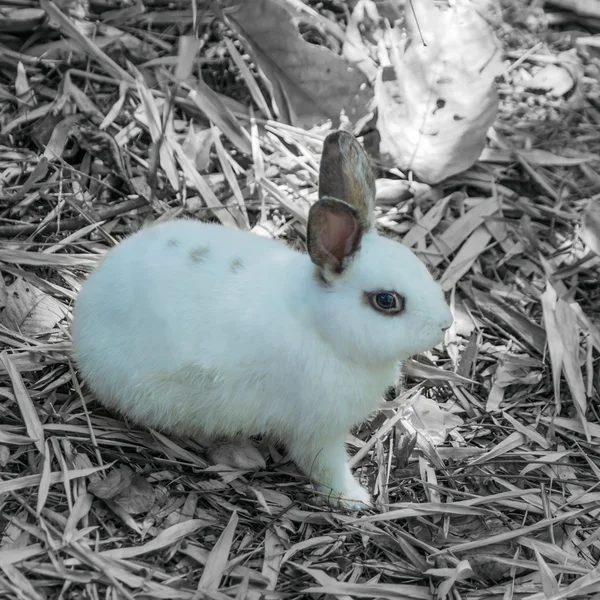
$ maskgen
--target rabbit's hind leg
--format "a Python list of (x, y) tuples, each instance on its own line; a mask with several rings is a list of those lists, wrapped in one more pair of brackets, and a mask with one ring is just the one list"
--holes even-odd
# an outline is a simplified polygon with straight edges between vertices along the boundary
[(242, 438), (238, 438), (219, 442), (214, 442), (208, 450), (207, 455), (210, 462), (214, 464), (220, 464), (239, 469), (250, 470), (262, 469), (266, 467), (266, 463), (264, 458), (256, 447), (250, 440)]

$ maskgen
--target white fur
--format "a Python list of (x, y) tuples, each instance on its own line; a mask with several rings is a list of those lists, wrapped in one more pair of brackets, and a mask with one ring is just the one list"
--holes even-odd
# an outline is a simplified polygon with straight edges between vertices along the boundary
[[(347, 463), (344, 442), (347, 432), (376, 409), (386, 388), (394, 383), (396, 362), (440, 343), (452, 318), (441, 290), (419, 259), (408, 249), (371, 231), (363, 236), (361, 247), (345, 272), (329, 286), (319, 281), (310, 258), (278, 242), (211, 224), (188, 221), (173, 221), (142, 230), (114, 248), (84, 284), (75, 306), (73, 329), (74, 355), (85, 381), (100, 400), (142, 424), (184, 435), (205, 434), (216, 438), (267, 434), (284, 441), (295, 463), (343, 506), (363, 509), (370, 496), (353, 477)], [(400, 316), (383, 316), (364, 301), (364, 292), (393, 289), (406, 296), (406, 311)], [(237, 270), (231, 268), (237, 259), (242, 263)]]

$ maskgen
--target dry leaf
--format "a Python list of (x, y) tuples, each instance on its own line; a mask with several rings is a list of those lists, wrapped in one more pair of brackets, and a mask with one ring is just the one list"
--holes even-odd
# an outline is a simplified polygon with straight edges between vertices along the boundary
[(136, 474), (128, 466), (123, 466), (110, 472), (105, 479), (91, 482), (88, 486), (88, 491), (97, 497), (112, 501), (128, 513), (133, 515), (149, 511), (153, 506), (155, 499), (154, 490), (145, 478)]
[(42, 465), (40, 483), (38, 489), (38, 496), (36, 506), (36, 513), (39, 518), (48, 498), (51, 481), (51, 463), (52, 459), (50, 455), (48, 443), (46, 440), (44, 446), (44, 457)]
[(526, 84), (526, 88), (530, 90), (541, 90), (547, 92), (553, 96), (559, 97), (564, 95), (572, 89), (575, 83), (568, 70), (559, 65), (549, 64), (540, 69)]
[[(97, 107), (93, 101), (83, 90), (76, 86), (72, 79), (69, 71), (68, 70), (63, 79), (63, 94), (71, 98), (81, 113), (85, 114), (90, 120), (94, 120), (98, 123), (102, 122), (104, 118), (102, 111)], [(93, 125), (91, 124), (85, 126), (91, 130)]]
[(488, 461), (492, 461), (505, 454), (521, 446), (526, 443), (526, 438), (521, 432), (513, 432), (489, 451), (484, 454), (479, 456), (470, 462), (471, 467), (477, 464), (482, 464)]
[(8, 291), (3, 277), (0, 277), (0, 309), (4, 309), (6, 306), (7, 299), (8, 295)]
[(10, 451), (8, 447), (3, 445), (0, 445), (0, 467), (5, 467), (9, 461), (10, 459)]
[(115, 497), (127, 488), (130, 484), (134, 472), (128, 466), (121, 466), (120, 468), (112, 470), (104, 479), (98, 479), (89, 483), (88, 487), (88, 491), (98, 498), (105, 499), (110, 499)]
[(376, 206), (397, 205), (414, 196), (416, 203), (426, 202), (435, 198), (435, 193), (429, 185), (414, 181), (391, 179), (381, 177), (376, 180)]
[(590, 199), (584, 213), (581, 234), (583, 240), (596, 254), (600, 255), (600, 200), (596, 199)]
[(15, 363), (14, 356), (10, 356), (5, 349), (0, 355), (0, 361), (4, 364), (13, 388), (14, 398), (21, 412), (28, 436), (32, 439), (40, 453), (44, 455), (46, 450), (44, 430), (38, 414), (22, 376)]
[(206, 589), (211, 591), (219, 589), (219, 584), (226, 566), (238, 521), (237, 513), (234, 511), (227, 525), (212, 549), (209, 555), (198, 586), (201, 589)]
[(264, 545), (265, 549), (262, 573), (269, 581), (266, 589), (275, 590), (277, 583), (283, 557), (285, 548), (281, 539), (274, 530), (269, 529), (265, 531), (265, 538)]
[(413, 247), (418, 242), (429, 234), (441, 221), (447, 209), (449, 203), (455, 198), (455, 194), (451, 194), (438, 200), (434, 206), (422, 217), (413, 226), (410, 231), (406, 234), (402, 240), (403, 244), (409, 247)]
[(35, 336), (48, 333), (59, 322), (66, 316), (68, 311), (62, 303), (53, 297), (46, 294), (31, 284), (18, 277), (6, 290), (6, 303), (4, 311), (0, 315), (0, 322), (10, 329), (18, 331), (28, 336)]
[[(517, 154), (533, 165), (542, 166), (567, 166), (583, 164), (597, 160), (597, 155), (592, 153), (568, 151), (572, 155), (567, 157), (556, 154), (546, 150), (540, 149), (525, 150), (519, 149)], [(487, 147), (483, 149), (478, 162), (485, 162), (506, 164), (510, 164), (514, 163), (516, 156), (515, 150), (511, 148), (493, 148)]]
[(164, 102), (156, 101), (141, 75), (136, 78), (138, 92), (141, 102), (135, 112), (136, 119), (147, 126), (155, 149), (158, 147), (158, 157), (162, 168), (173, 190), (179, 190), (179, 175), (176, 164), (171, 143), (174, 139), (172, 116), (171, 112), (163, 127), (160, 109), (164, 111)]
[[(49, 128), (48, 135), (45, 142), (45, 148), (43, 158), (46, 164), (41, 166), (47, 169), (48, 162), (53, 161), (60, 160), (62, 157), (68, 142), (74, 124), (80, 120), (81, 116), (76, 114), (57, 121), (54, 125)], [(41, 134), (38, 136), (40, 140), (45, 136)]]
[(586, 17), (600, 18), (600, 0), (552, 0), (552, 4), (561, 8), (572, 11), (579, 15)]
[(0, 31), (15, 34), (19, 32), (31, 32), (44, 21), (45, 15), (44, 11), (38, 8), (18, 8), (17, 5), (4, 7), (0, 9)]
[(19, 62), (17, 66), (17, 72), (14, 84), (16, 96), (22, 104), (20, 105), (18, 111), (20, 115), (30, 110), (35, 104), (35, 93), (29, 83), (26, 70), (22, 62)]
[(241, 55), (231, 40), (227, 36), (224, 40), (230, 55), (239, 70), (250, 93), (255, 103), (262, 112), (264, 117), (270, 119), (274, 119), (271, 109), (260, 88), (253, 74)]
[(451, 8), (441, 8), (428, 0), (415, 0), (411, 5), (414, 10), (405, 10), (406, 38), (397, 40), (397, 50), (390, 66), (384, 67), (380, 73), (375, 88), (381, 156), (389, 165), (413, 171), (419, 179), (428, 183), (436, 183), (468, 168), (476, 161), (485, 145), (487, 131), (494, 121), (498, 106), (495, 79), (502, 69), (500, 48), (493, 30), (468, 0), (457, 0)]
[(511, 330), (516, 336), (524, 341), (539, 354), (543, 354), (546, 342), (546, 335), (544, 329), (529, 319), (515, 308), (495, 297), (479, 290), (473, 287), (469, 287), (461, 285), (461, 289), (465, 294), (471, 298), (477, 309), (492, 316), (495, 320), (501, 322)]
[(202, 81), (195, 81), (193, 88), (189, 91), (188, 97), (206, 116), (213, 124), (217, 126), (232, 143), (237, 147), (240, 152), (247, 154), (252, 154), (251, 142), (249, 135), (240, 123), (235, 115), (224, 103), (221, 97)]
[(192, 162), (186, 155), (181, 145), (173, 141), (170, 145), (174, 151), (177, 161), (183, 172), (190, 187), (194, 187), (200, 194), (207, 206), (214, 210), (215, 216), (220, 220), (223, 225), (236, 229), (240, 228), (233, 213), (238, 213), (237, 208), (226, 208), (217, 197), (210, 186), (198, 171)]
[(346, 34), (342, 50), (343, 56), (360, 69), (370, 81), (374, 81), (377, 75), (376, 52), (378, 44), (383, 41), (384, 33), (381, 19), (376, 4), (373, 0), (358, 0), (346, 27)]
[(144, 477), (136, 474), (131, 478), (130, 485), (113, 498), (113, 501), (119, 505), (130, 514), (134, 515), (147, 512), (153, 507), (155, 499), (154, 491), (152, 487)]
[(445, 579), (439, 586), (437, 590), (437, 598), (447, 598), (456, 581), (465, 581), (466, 579), (474, 577), (475, 575), (468, 560), (461, 560), (455, 568), (438, 568), (429, 569), (424, 573), (433, 576), (442, 577)]
[(63, 536), (63, 541), (66, 543), (70, 542), (76, 532), (76, 527), (80, 520), (87, 516), (92, 506), (93, 500), (93, 495), (84, 492), (79, 495), (76, 500), (68, 517)]
[(403, 362), (403, 373), (407, 376), (417, 378), (428, 379), (434, 381), (445, 381), (464, 384), (472, 382), (470, 380), (446, 369), (426, 364), (413, 359), (409, 359)]
[(539, 573), (541, 580), (544, 593), (547, 598), (559, 593), (560, 589), (555, 577), (550, 568), (538, 550), (534, 545), (534, 550), (539, 569)]
[[(103, 551), (101, 556), (110, 557), (116, 559), (127, 559), (142, 555), (151, 552), (155, 552), (170, 546), (178, 541), (202, 528), (207, 526), (208, 522), (203, 519), (193, 519), (173, 525), (159, 533), (157, 537), (142, 545), (136, 545), (132, 547), (121, 547)], [(177, 597), (176, 595), (171, 597)]]
[(588, 423), (585, 416), (587, 411), (587, 397), (579, 360), (579, 327), (576, 314), (569, 304), (562, 299), (557, 299), (555, 310), (556, 321), (563, 345), (563, 355), (562, 368), (576, 408), (586, 435), (589, 439)]
[(431, 399), (421, 395), (419, 395), (412, 407), (412, 413), (408, 419), (419, 433), (427, 435), (431, 443), (435, 446), (441, 445), (445, 440), (449, 432), (456, 427), (463, 424), (463, 420), (458, 416), (440, 407), (438, 403)]
[(184, 35), (179, 37), (178, 58), (175, 73), (175, 79), (178, 81), (185, 81), (191, 74), (195, 65), (196, 56), (201, 45), (201, 41), (196, 36)]
[(417, 443), (417, 433), (405, 433), (401, 435), (395, 450), (396, 463), (397, 469), (403, 469), (407, 467), (411, 455)]
[(302, 38), (286, 5), (274, 0), (256, 0), (249, 2), (237, 0), (232, 11), (227, 13), (227, 19), (231, 26), (247, 43), (252, 57), (271, 83), (279, 111), (280, 120), (308, 127), (328, 119), (338, 122), (342, 109), (353, 123), (365, 114), (371, 96), (365, 75), (327, 48), (308, 43)]
[[(103, 49), (111, 50), (111, 46), (118, 46), (120, 53), (127, 48), (128, 52), (147, 55), (151, 54), (146, 58), (151, 58), (153, 53), (149, 51), (149, 46), (137, 37), (117, 28), (102, 24), (97, 21), (78, 20), (73, 31), (75, 37), (81, 35), (91, 38), (94, 49), (90, 48), (90, 53), (99, 52), (99, 61), (110, 60), (108, 56), (102, 53)], [(26, 48), (25, 53), (30, 56), (44, 57), (44, 59), (56, 61), (65, 60), (75, 52), (80, 53), (79, 40), (71, 40), (67, 38), (64, 38), (37, 44)], [(123, 71), (126, 76), (118, 81), (131, 83), (132, 79), (127, 72)], [(65, 32), (75, 25), (71, 20), (70, 23), (65, 22)], [(81, 46), (88, 44), (81, 39)], [(57, 3), (52, 3), (55, 10)], [(114, 69), (119, 66), (114, 62)], [(58, 9), (62, 10), (59, 5)]]
[(101, 50), (97, 44), (92, 40), (93, 36), (87, 37), (73, 20), (62, 12), (56, 4), (50, 0), (40, 0), (40, 6), (56, 24), (62, 33), (70, 38), (70, 40), (77, 50), (86, 54), (93, 58), (108, 72), (119, 80), (121, 80), (133, 83), (133, 77), (111, 58)]
[(539, 362), (526, 355), (502, 354), (497, 357), (498, 363), (498, 367), (496, 371), (486, 405), (486, 411), (492, 412), (498, 409), (504, 397), (504, 392), (507, 386), (515, 384), (532, 385), (538, 384), (542, 377), (542, 373), (534, 368), (539, 366)]
[(96, 127), (80, 123), (74, 123), (70, 130), (69, 134), (76, 139), (82, 149), (86, 151), (97, 160), (101, 160), (104, 166), (113, 173), (127, 180), (129, 179), (126, 166), (120, 148), (116, 142), (114, 137), (107, 132)]
[(210, 155), (213, 142), (213, 133), (211, 129), (195, 130), (193, 123), (190, 123), (189, 128), (182, 146), (184, 153), (200, 173), (207, 171), (210, 164)]
[(440, 283), (444, 291), (448, 291), (454, 287), (465, 274), (469, 272), (475, 262), (486, 249), (492, 237), (486, 227), (481, 224), (471, 235), (463, 245), (450, 263), (440, 279)]
[(545, 290), (540, 299), (542, 305), (544, 322), (552, 372), (553, 386), (555, 398), (556, 413), (560, 413), (561, 402), (560, 389), (561, 377), (563, 361), (564, 348), (555, 314), (557, 295), (555, 290), (547, 280)]
[[(427, 587), (407, 584), (389, 583), (353, 582), (341, 582), (333, 580), (333, 582), (324, 583), (320, 585), (303, 589), (302, 594), (306, 596), (316, 594), (326, 594), (336, 598), (342, 598), (346, 599), (355, 598), (381, 598), (399, 600), (431, 600), (432, 596), (430, 591)], [(312, 575), (318, 570), (314, 569), (310, 570), (304, 569)]]
[(77, 19), (84, 19), (89, 12), (89, 0), (56, 0), (56, 4), (62, 11), (67, 13), (68, 15)]
[[(482, 199), (449, 226), (429, 247), (425, 255), (426, 260), (433, 266), (437, 266), (451, 254), (490, 216), (500, 209), (496, 197)], [(435, 206), (426, 216), (427, 220), (432, 216), (433, 223), (437, 224), (443, 215), (445, 208), (443, 201), (434, 213)], [(411, 239), (412, 246), (417, 240)], [(452, 200), (453, 196), (449, 196), (448, 201)]]
[(549, 441), (532, 426), (524, 425), (519, 421), (506, 412), (503, 412), (503, 417), (513, 426), (516, 431), (521, 433), (527, 437), (542, 448), (546, 450), (550, 447)]

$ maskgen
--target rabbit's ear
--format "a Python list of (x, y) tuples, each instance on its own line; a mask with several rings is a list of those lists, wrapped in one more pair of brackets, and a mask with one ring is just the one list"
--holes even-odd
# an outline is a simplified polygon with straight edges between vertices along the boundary
[(322, 276), (327, 280), (333, 275), (339, 274), (343, 271), (349, 260), (358, 249), (364, 230), (356, 210), (346, 203), (332, 198), (324, 198), (312, 205), (308, 215), (307, 238), (307, 246), (309, 255), (313, 263), (320, 268)]
[(360, 144), (352, 134), (342, 131), (338, 131), (328, 135), (324, 140), (319, 179), (319, 198), (329, 197), (344, 201), (355, 209), (364, 230), (371, 228), (374, 223), (375, 193), (375, 178), (372, 165), (368, 156)]

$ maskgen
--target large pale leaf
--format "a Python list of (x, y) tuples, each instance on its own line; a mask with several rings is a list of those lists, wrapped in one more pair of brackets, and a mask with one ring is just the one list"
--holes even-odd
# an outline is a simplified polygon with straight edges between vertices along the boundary
[(495, 119), (498, 106), (495, 79), (502, 67), (500, 48), (491, 25), (482, 17), (469, 0), (457, 0), (452, 7), (441, 7), (430, 0), (413, 0), (413, 10), (405, 10), (406, 37), (401, 39), (398, 32), (391, 65), (382, 69), (376, 82), (375, 95), (378, 112), (378, 130), (381, 137), (380, 152), (382, 159), (390, 165), (411, 170), (422, 180), (428, 183), (436, 183), (471, 166), (478, 158), (485, 144), (487, 131)]
[(421, 394), (412, 406), (412, 412), (409, 419), (412, 424), (422, 435), (426, 435), (431, 443), (435, 446), (441, 445), (447, 437), (450, 431), (464, 422), (459, 416), (444, 409), (435, 401), (422, 395)]
[(338, 120), (342, 110), (354, 122), (366, 113), (368, 103), (372, 94), (365, 77), (357, 68), (350, 66), (347, 61), (327, 48), (308, 43), (300, 35), (291, 12), (286, 5), (276, 0), (254, 0), (250, 2), (239, 0), (231, 2), (226, 14), (231, 27), (246, 41), (252, 56), (271, 84), (274, 97), (282, 119), (305, 126), (311, 126), (327, 119)]
[(10, 330), (19, 331), (25, 335), (30, 336), (44, 335), (50, 332), (58, 322), (62, 320), (67, 314), (67, 309), (60, 301), (49, 295), (23, 279), (17, 278), (6, 290), (5, 309), (0, 315), (0, 322)]

